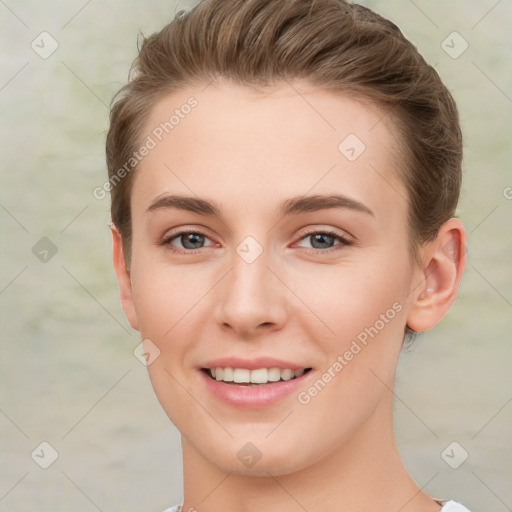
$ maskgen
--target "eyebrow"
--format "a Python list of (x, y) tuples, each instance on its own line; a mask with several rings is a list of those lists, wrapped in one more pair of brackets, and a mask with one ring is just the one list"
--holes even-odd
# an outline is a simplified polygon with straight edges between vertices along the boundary
[[(278, 208), (278, 214), (284, 216), (294, 214), (298, 214), (336, 208), (352, 210), (375, 216), (372, 210), (362, 203), (344, 195), (337, 194), (333, 195), (323, 195), (301, 196), (290, 198), (281, 203)], [(217, 203), (196, 197), (181, 195), (167, 195), (158, 198), (149, 206), (146, 213), (162, 209), (175, 209), (187, 211), (207, 216), (211, 216), (222, 217), (222, 209)]]

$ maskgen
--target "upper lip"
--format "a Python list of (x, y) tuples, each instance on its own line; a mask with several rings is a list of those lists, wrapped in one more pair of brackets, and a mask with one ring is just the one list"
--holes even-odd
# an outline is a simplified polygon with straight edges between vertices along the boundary
[(305, 365), (271, 357), (260, 356), (255, 358), (247, 359), (235, 357), (226, 357), (207, 361), (201, 365), (201, 368), (228, 368), (226, 367), (249, 369), (271, 368), (290, 369), (294, 370), (310, 368), (310, 366)]

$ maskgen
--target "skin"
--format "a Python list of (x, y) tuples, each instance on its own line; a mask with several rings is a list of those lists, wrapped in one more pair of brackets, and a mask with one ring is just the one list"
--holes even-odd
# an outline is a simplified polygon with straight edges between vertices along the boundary
[[(392, 415), (394, 377), (406, 324), (418, 332), (431, 328), (445, 315), (456, 295), (465, 263), (465, 229), (459, 220), (451, 219), (443, 224), (436, 239), (420, 248), (421, 265), (414, 267), (408, 249), (406, 191), (396, 172), (394, 128), (380, 110), (302, 83), (282, 83), (264, 94), (220, 80), (204, 88), (191, 88), (170, 94), (156, 104), (150, 114), (143, 139), (193, 94), (199, 105), (138, 164), (131, 197), (133, 229), (132, 252), (127, 266), (119, 233), (112, 227), (114, 265), (119, 283), (123, 308), (131, 325), (161, 353), (147, 368), (157, 397), (182, 436), (184, 476), (184, 510), (241, 512), (318, 510), (436, 512), (442, 507), (421, 491), (404, 468), (395, 443)], [(261, 355), (278, 357), (312, 369), (302, 389), (306, 390), (348, 349), (357, 335), (398, 302), (401, 309), (368, 343), (308, 404), (300, 404), (295, 393), (258, 411), (230, 406), (215, 399), (204, 387), (197, 366), (209, 359), (233, 355), (249, 359)], [(342, 194), (365, 205), (373, 214), (348, 208), (334, 208), (283, 216), (277, 213), (278, 204), (292, 197), (318, 194)], [(222, 211), (221, 218), (169, 208), (147, 209), (155, 200), (172, 192), (215, 201)], [(337, 148), (347, 134), (357, 134), (367, 149), (352, 163)], [(263, 247), (263, 254), (248, 264), (235, 250), (250, 235)], [(249, 441), (263, 456), (252, 468), (246, 467), (236, 454)], [(182, 254), (188, 239), (174, 234), (186, 228), (204, 234), (194, 254)], [(327, 237), (320, 246), (307, 231), (333, 230), (350, 243)]]

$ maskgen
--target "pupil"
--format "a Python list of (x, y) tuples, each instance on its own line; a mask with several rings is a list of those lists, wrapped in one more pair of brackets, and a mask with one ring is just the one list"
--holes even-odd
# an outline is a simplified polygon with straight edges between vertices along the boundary
[[(192, 233), (188, 233), (190, 234), (183, 235), (182, 238), (183, 247), (193, 249), (199, 248), (199, 247), (193, 244), (198, 244), (200, 245), (202, 241), (203, 235)], [(190, 242), (192, 245), (191, 247), (189, 244)]]
[[(324, 248), (326, 242), (321, 240), (326, 238), (331, 240), (331, 242), (333, 238), (331, 235), (325, 234), (320, 234), (322, 233), (313, 235), (313, 241), (314, 243), (312, 243), (313, 247), (317, 248), (319, 247), (315, 247), (315, 243), (318, 242), (319, 240), (321, 247), (319, 248)], [(327, 247), (331, 247), (331, 246), (327, 241)], [(324, 245), (321, 244), (324, 243)]]

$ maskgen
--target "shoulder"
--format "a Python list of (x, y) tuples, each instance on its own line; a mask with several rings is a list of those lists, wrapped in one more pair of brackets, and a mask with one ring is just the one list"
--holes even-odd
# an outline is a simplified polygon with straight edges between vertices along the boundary
[[(466, 507), (459, 503), (452, 500), (442, 502), (444, 503), (440, 512), (470, 512)], [(164, 512), (180, 512), (180, 505), (176, 505), (172, 507), (165, 510)]]
[(447, 500), (449, 501), (444, 501), (443, 504), (442, 508), (439, 512), (470, 512), (466, 507), (459, 503), (452, 500)]

